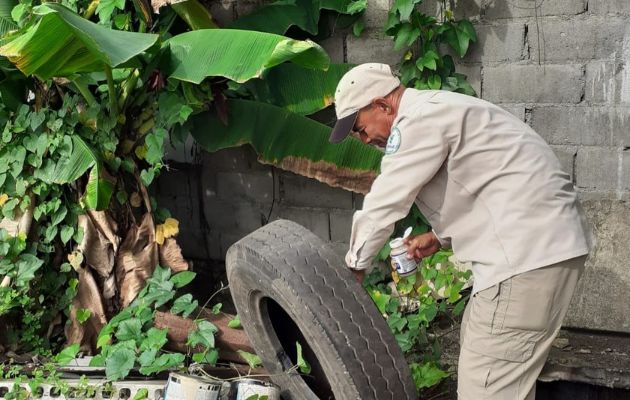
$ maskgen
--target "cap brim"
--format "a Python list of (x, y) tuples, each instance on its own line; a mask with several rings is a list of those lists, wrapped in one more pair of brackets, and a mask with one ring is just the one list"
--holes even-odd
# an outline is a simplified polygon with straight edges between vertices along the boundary
[(329, 138), (330, 143), (338, 143), (344, 140), (349, 134), (352, 130), (356, 121), (358, 111), (338, 120), (337, 121)]

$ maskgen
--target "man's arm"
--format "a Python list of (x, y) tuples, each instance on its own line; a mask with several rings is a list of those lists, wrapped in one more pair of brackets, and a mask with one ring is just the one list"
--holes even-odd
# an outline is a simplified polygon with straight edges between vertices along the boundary
[(369, 268), (374, 257), (391, 234), (395, 223), (406, 215), (421, 188), (435, 175), (448, 155), (448, 140), (440, 126), (427, 123), (420, 112), (400, 120), (397, 126), (401, 133), (401, 144), (397, 151), (384, 156), (381, 165), (381, 172), (374, 182), (370, 191), (365, 197), (363, 209), (354, 213), (350, 245), (350, 249), (346, 256), (346, 263), (350, 269), (361, 270)]

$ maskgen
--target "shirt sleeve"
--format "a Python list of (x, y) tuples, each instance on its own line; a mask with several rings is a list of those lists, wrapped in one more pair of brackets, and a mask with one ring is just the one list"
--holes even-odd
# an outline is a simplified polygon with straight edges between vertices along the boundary
[(418, 193), (433, 177), (441, 167), (448, 154), (449, 149), (445, 129), (423, 120), (421, 111), (400, 119), (395, 127), (400, 131), (401, 141), (398, 150), (384, 156), (381, 163), (381, 171), (364, 200), (363, 209), (354, 213), (350, 242), (350, 247), (345, 259), (347, 266), (352, 269), (362, 270), (370, 267), (373, 259), (393, 231), (395, 223), (406, 215)]

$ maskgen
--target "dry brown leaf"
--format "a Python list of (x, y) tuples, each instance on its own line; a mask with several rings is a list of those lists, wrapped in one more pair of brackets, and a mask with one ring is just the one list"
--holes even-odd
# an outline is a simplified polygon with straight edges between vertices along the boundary
[[(78, 272), (78, 278), (79, 282), (76, 296), (71, 307), (70, 318), (70, 324), (66, 326), (65, 331), (66, 339), (69, 344), (80, 343), (82, 351), (93, 354), (96, 349), (96, 343), (98, 335), (100, 331), (107, 321), (99, 288), (91, 272), (85, 268), (80, 268)], [(89, 319), (82, 324), (78, 322), (76, 314), (79, 309), (88, 309), (91, 313)]]
[(170, 268), (175, 273), (187, 270), (189, 269), (189, 264), (185, 260), (182, 255), (181, 249), (174, 238), (169, 238), (164, 241), (164, 244), (159, 247), (159, 257), (161, 266)]
[(158, 246), (155, 240), (155, 229), (152, 217), (150, 213), (145, 213), (139, 226), (134, 225), (128, 230), (127, 235), (121, 244), (116, 258), (115, 265), (116, 277), (120, 295), (120, 304), (123, 308), (130, 304), (144, 286), (146, 281), (152, 274), (158, 262)]
[(79, 244), (78, 249), (83, 252), (87, 264), (96, 271), (101, 278), (106, 279), (111, 275), (113, 271), (116, 253), (119, 247), (120, 239), (116, 234), (116, 224), (106, 211), (92, 211), (88, 210), (85, 215), (79, 215), (79, 227), (83, 229), (84, 234), (82, 243)]
[(142, 203), (142, 199), (140, 195), (136, 192), (135, 192), (131, 194), (130, 198), (130, 202), (133, 207), (136, 208), (140, 207), (140, 206)]

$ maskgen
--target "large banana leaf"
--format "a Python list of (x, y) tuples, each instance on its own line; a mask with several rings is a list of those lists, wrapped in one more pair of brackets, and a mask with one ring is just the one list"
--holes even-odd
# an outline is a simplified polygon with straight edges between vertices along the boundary
[(309, 40), (303, 41), (291, 39), (278, 35), (252, 31), (209, 29), (192, 31), (178, 35), (166, 41), (165, 44), (170, 50), (165, 67), (167, 74), (172, 78), (199, 84), (206, 76), (222, 76), (238, 82), (244, 82), (252, 78), (261, 76), (263, 72), (286, 61), (290, 61), (307, 68), (320, 69), (328, 68), (330, 60), (327, 54), (319, 45)]
[(18, 4), (17, 0), (0, 0), (0, 37), (10, 31), (18, 28), (17, 24), (13, 20), (11, 16), (11, 12), (14, 6)]
[(214, 113), (208, 112), (194, 116), (192, 134), (203, 148), (211, 152), (226, 148), (250, 144), (258, 154), (261, 162), (268, 163), (304, 176), (314, 178), (329, 185), (361, 193), (367, 193), (379, 169), (382, 153), (373, 147), (365, 145), (354, 138), (350, 138), (339, 144), (334, 145), (328, 142), (331, 129), (327, 126), (279, 107), (259, 102), (244, 100), (230, 100), (228, 104), (229, 110), (229, 126), (223, 125)]
[(12, 62), (26, 75), (35, 75), (42, 79), (47, 79), (56, 76), (67, 76), (75, 73), (101, 71), (105, 65), (113, 68), (121, 65), (148, 49), (156, 43), (158, 35), (119, 31), (113, 30), (86, 20), (60, 4), (47, 3), (34, 9), (34, 13), (41, 16), (40, 20), (23, 34), (0, 48), (0, 55), (6, 56)]
[(101, 171), (101, 164), (93, 150), (87, 145), (81, 137), (75, 134), (72, 138), (72, 151), (68, 158), (63, 158), (56, 164), (54, 168), (47, 171), (41, 171), (37, 177), (48, 183), (65, 184), (73, 182), (83, 175), (87, 170), (91, 168), (84, 198), (85, 205), (90, 209), (103, 210), (107, 208), (113, 192), (113, 185), (108, 179), (103, 179)]
[(284, 34), (292, 26), (296, 26), (302, 30), (313, 35), (318, 34), (318, 25), (321, 9), (330, 9), (342, 13), (348, 12), (348, 7), (354, 0), (295, 0), (293, 1), (279, 1), (259, 8), (251, 13), (240, 18), (233, 22), (229, 27), (233, 29), (243, 29), (280, 34)]
[(303, 115), (309, 115), (327, 107), (333, 103), (336, 86), (343, 75), (352, 68), (353, 64), (331, 64), (327, 71), (316, 70), (303, 68), (294, 64), (283, 64), (272, 69), (261, 79), (253, 80), (247, 83), (249, 89), (257, 100), (286, 108), (295, 113)]

